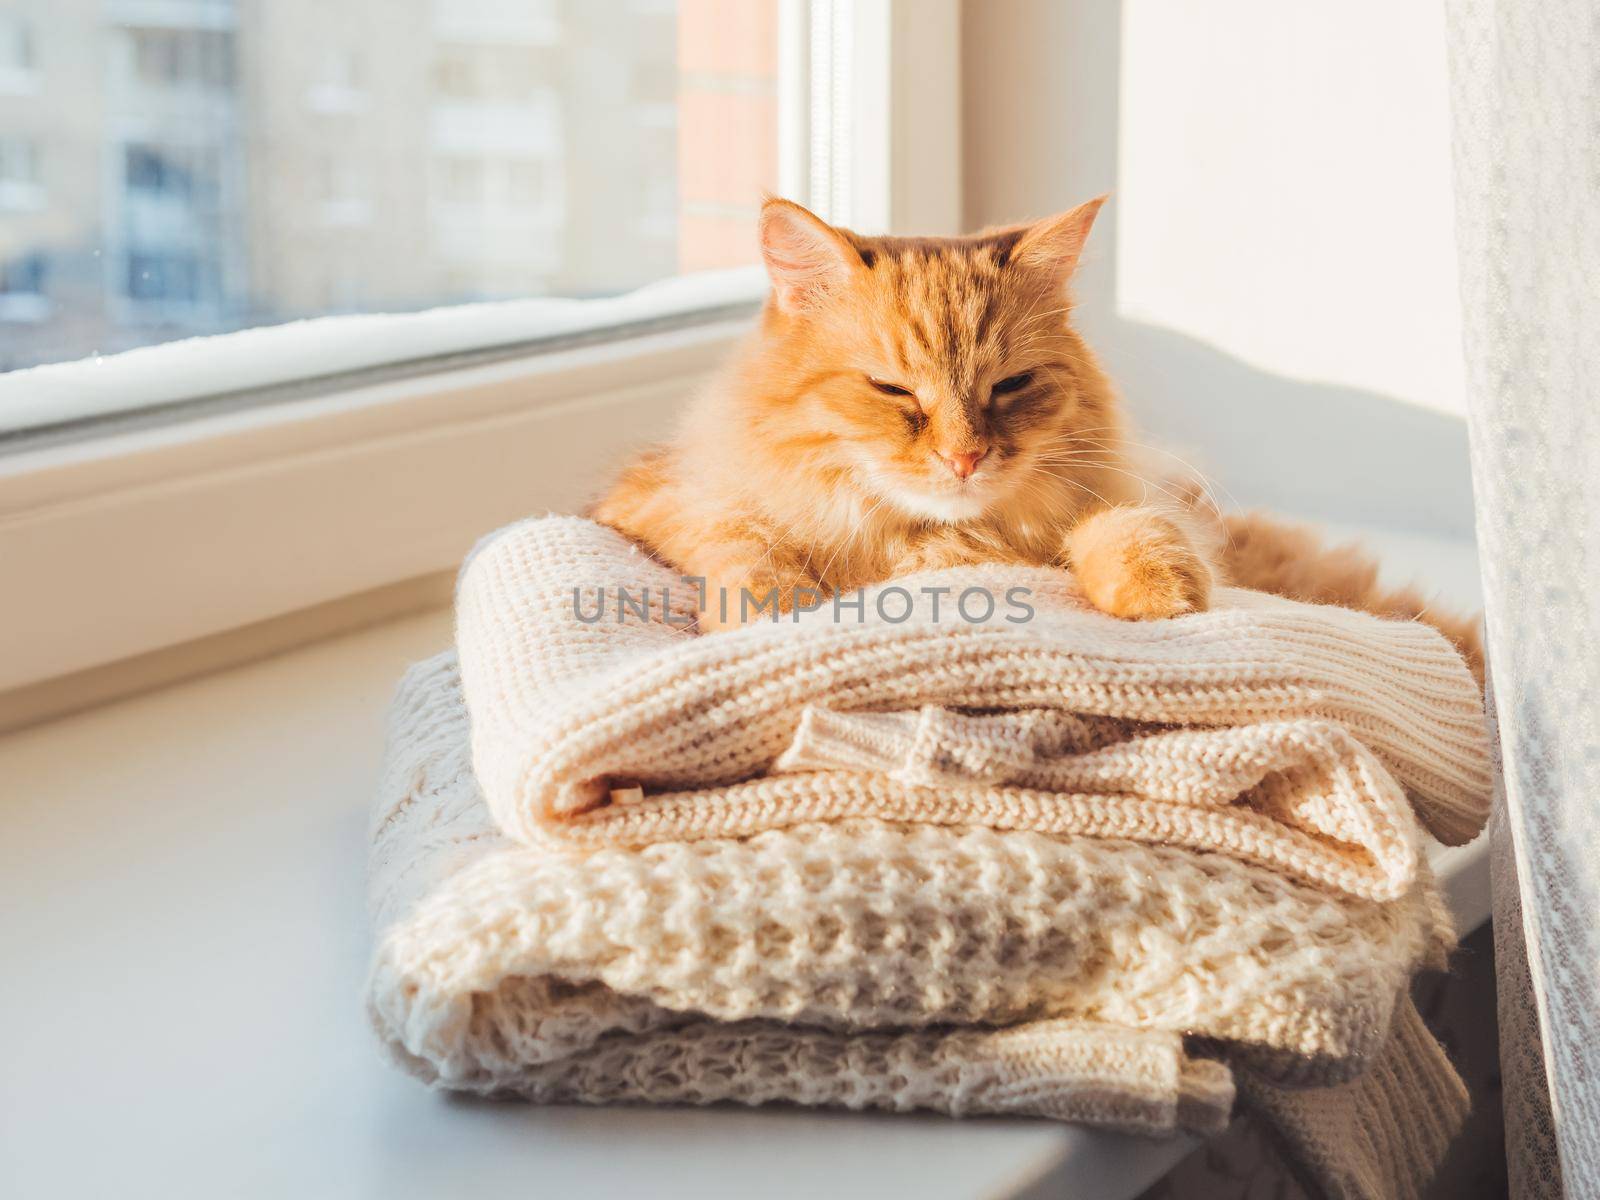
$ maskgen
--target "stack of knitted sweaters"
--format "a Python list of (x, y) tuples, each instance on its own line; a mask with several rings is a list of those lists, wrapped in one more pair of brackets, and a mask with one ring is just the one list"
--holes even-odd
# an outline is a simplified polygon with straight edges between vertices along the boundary
[[(1478, 689), (1454, 650), (1428, 627), (1226, 589), (1210, 613), (1155, 623), (1123, 623), (1088, 610), (1062, 571), (967, 567), (896, 581), (895, 592), (706, 638), (691, 631), (698, 592), (613, 532), (578, 518), (543, 518), (503, 529), (473, 552), (458, 584), (457, 650), (414, 666), (395, 700), (386, 773), (375, 817), (370, 893), (378, 931), (368, 1002), (382, 1041), (410, 1071), (443, 1087), (552, 1102), (768, 1102), (1035, 1115), (1151, 1134), (1220, 1131), (1238, 1102), (1266, 1122), (1330, 1196), (1417, 1196), (1466, 1114), (1463, 1086), (1407, 999), (1413, 972), (1442, 965), (1454, 937), (1423, 853), (1428, 839), (1467, 841), (1486, 818), (1489, 766)], [(951, 599), (971, 591), (1027, 602), (970, 622)]]

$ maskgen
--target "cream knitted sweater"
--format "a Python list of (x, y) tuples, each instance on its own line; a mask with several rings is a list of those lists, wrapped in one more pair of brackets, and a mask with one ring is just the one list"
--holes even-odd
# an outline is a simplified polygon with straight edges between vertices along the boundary
[[(1086, 611), (1061, 572), (986, 568), (900, 580), (912, 605), (907, 619), (834, 622), (832, 612), (704, 639), (684, 631), (696, 594), (610, 531), (569, 517), (513, 525), (475, 550), (458, 587), (458, 655), (419, 664), (400, 688), (375, 828), (371, 894), (379, 931), (369, 1002), (383, 1040), (409, 1069), (444, 1086), (552, 1100), (787, 1101), (969, 1112), (1025, 1112), (1148, 1132), (1218, 1129), (1238, 1087), (1337, 1196), (1411, 1196), (1428, 1176), (1465, 1110), (1459, 1082), (1402, 997), (1414, 969), (1440, 963), (1451, 936), (1422, 856), (1423, 830), (1460, 842), (1482, 825), (1488, 777), (1481, 714), (1471, 677), (1440, 636), (1423, 627), (1231, 591), (1212, 614), (1129, 625)], [(1026, 587), (1035, 619), (1022, 625), (951, 622), (949, 594)], [(650, 615), (583, 621), (599, 588), (651, 594)], [(926, 588), (949, 588), (942, 621)]]
[[(791, 1102), (970, 1113), (1027, 1113), (1147, 1133), (1220, 1130), (1239, 1086), (1337, 1196), (1414, 1196), (1466, 1112), (1460, 1083), (1399, 993), (1415, 966), (1439, 963), (1451, 934), (1426, 876), (1399, 902), (1381, 903), (1317, 889), (1229, 857), (1124, 841), (853, 821), (793, 826), (748, 837), (608, 848), (516, 844), (497, 829), (471, 772), (467, 721), (453, 655), (441, 655), (408, 672), (394, 704), (386, 772), (374, 818), (369, 892), (379, 936), (369, 986), (369, 1010), (386, 1047), (412, 1073), (448, 1088), (558, 1102)], [(1355, 1076), (1334, 1089), (1309, 1093), (1289, 1084), (1330, 1084)]]
[[(457, 593), (457, 636), (478, 777), (500, 827), (526, 842), (553, 835), (588, 844), (631, 844), (733, 835), (852, 816), (1122, 838), (1218, 851), (1359, 896), (1390, 900), (1412, 887), (1421, 850), (1418, 822), (1449, 844), (1469, 840), (1485, 821), (1490, 768), (1479, 692), (1458, 655), (1434, 629), (1250, 592), (1223, 591), (1213, 612), (1165, 622), (1127, 623), (1087, 610), (1062, 571), (965, 567), (897, 581), (914, 603), (904, 622), (882, 620), (869, 592), (866, 622), (837, 622), (830, 610), (704, 639), (677, 627), (692, 614), (695, 592), (614, 532), (579, 518), (547, 518), (514, 525), (481, 544), (463, 570)], [(949, 597), (975, 587), (1000, 596), (1026, 587), (1034, 620), (967, 624), (952, 615)], [(646, 620), (629, 610), (586, 624), (596, 594), (621, 591), (653, 599)], [(607, 803), (637, 784), (646, 792), (637, 803)], [(945, 710), (988, 712), (976, 721)], [(945, 590), (942, 621), (932, 589)]]

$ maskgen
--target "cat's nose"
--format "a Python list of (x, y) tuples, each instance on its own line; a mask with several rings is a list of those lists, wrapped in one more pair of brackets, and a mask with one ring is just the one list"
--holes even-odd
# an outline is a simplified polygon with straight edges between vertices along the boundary
[(974, 451), (951, 452), (940, 451), (940, 457), (957, 478), (964, 480), (972, 475), (981, 461), (987, 454), (987, 448)]

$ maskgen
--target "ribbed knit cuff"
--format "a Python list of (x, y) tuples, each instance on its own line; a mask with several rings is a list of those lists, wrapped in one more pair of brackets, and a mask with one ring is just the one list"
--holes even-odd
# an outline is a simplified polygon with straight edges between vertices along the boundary
[(1275, 1129), (1332, 1200), (1419, 1200), (1471, 1109), (1467, 1090), (1436, 1039), (1427, 1029), (1408, 997), (1397, 1004), (1386, 1048), (1365, 1074), (1346, 1084), (1322, 1089), (1292, 1089), (1268, 1082), (1246, 1068), (1236, 1071), (1240, 1097)]

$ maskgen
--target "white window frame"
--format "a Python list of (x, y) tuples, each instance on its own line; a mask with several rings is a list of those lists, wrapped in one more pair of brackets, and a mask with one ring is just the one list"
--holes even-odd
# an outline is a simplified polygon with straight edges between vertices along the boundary
[(786, 28), (780, 86), (788, 90), (780, 135), (782, 191), (831, 220), (865, 233), (903, 232), (934, 235), (962, 233), (960, 0), (784, 0), (780, 16)]
[[(200, 400), (144, 394), (142, 400), (186, 401), (165, 421), (160, 405), (104, 420), (89, 437), (36, 433), (0, 446), (0, 694), (453, 568), (480, 534), (532, 511), (578, 509), (631, 447), (667, 432), (679, 407), (747, 333), (764, 285), (752, 269), (742, 311), (684, 315), (671, 327), (644, 325), (525, 350), (488, 349), (402, 370), (343, 371), (293, 384), (284, 402), (252, 403), (248, 385)], [(782, 0), (784, 120), (780, 135), (782, 190), (863, 231), (956, 232), (960, 225), (959, 0)], [(0, 395), (22, 404), (81, 363), (0, 376)], [(844, 22), (853, 32), (846, 57), (793, 35), (824, 22)], [(228, 377), (228, 359), (250, 334), (208, 339), (208, 363)], [(140, 387), (134, 353), (104, 359), (93, 369)], [(829, 163), (829, 197), (810, 186), (816, 161)], [(339, 337), (338, 322), (372, 319), (328, 318), (327, 337)], [(814, 80), (825, 80), (830, 106), (821, 105)]]

